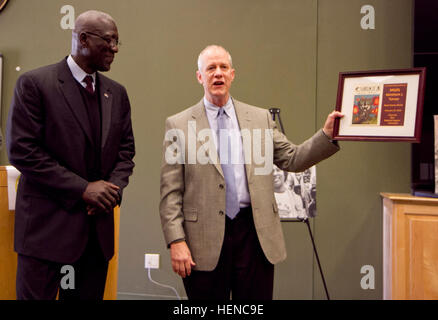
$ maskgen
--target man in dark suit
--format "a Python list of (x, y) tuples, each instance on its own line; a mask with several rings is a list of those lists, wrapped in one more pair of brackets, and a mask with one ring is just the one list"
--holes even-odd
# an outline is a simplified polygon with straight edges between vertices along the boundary
[[(134, 166), (133, 159), (135, 152), (129, 101), (125, 88), (97, 71), (108, 71), (118, 49), (118, 31), (114, 20), (107, 14), (96, 11), (87, 11), (77, 18), (72, 36), (72, 54), (57, 64), (47, 66), (25, 73), (18, 79), (8, 119), (6, 140), (9, 160), (22, 174), (18, 187), (15, 217), (15, 249), (18, 254), (17, 281), (17, 299), (55, 299), (58, 291), (60, 299), (103, 299), (108, 263), (114, 253), (114, 229), (113, 208), (121, 203), (122, 191), (127, 185)], [(63, 275), (61, 268), (65, 265), (71, 265), (74, 269), (74, 284), (69, 283), (68, 288), (59, 288)]]

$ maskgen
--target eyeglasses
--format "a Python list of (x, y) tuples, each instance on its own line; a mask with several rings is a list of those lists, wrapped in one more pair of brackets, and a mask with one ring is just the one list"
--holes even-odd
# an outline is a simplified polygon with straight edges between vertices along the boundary
[(97, 34), (90, 32), (83, 32), (90, 35), (95, 36), (105, 41), (109, 45), (112, 47), (118, 46), (119, 47), (123, 44), (117, 39), (105, 37), (103, 37)]

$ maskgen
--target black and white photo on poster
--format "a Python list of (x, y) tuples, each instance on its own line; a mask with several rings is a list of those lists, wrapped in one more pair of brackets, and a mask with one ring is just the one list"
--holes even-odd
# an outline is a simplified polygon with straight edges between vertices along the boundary
[(316, 167), (314, 166), (302, 172), (295, 173), (283, 171), (274, 165), (274, 169), (273, 173), (274, 179), (274, 193), (280, 218), (285, 220), (290, 219), (304, 219), (316, 216)]

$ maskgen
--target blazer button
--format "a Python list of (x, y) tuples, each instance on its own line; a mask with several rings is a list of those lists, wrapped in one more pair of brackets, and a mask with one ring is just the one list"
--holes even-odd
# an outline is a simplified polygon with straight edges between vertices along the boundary
[(220, 210), (219, 213), (220, 215), (224, 215), (224, 211)]
[(219, 188), (222, 189), (224, 189), (224, 185), (223, 184), (219, 184)]

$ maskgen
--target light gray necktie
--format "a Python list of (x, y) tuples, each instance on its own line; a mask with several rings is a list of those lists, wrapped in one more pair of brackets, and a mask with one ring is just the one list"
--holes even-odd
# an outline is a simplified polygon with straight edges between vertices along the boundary
[(237, 195), (237, 189), (233, 165), (231, 161), (231, 142), (229, 129), (227, 118), (228, 117), (223, 107), (219, 108), (217, 121), (218, 127), (218, 151), (221, 164), (225, 180), (226, 188), (226, 215), (231, 219), (235, 218), (240, 210), (239, 203)]

